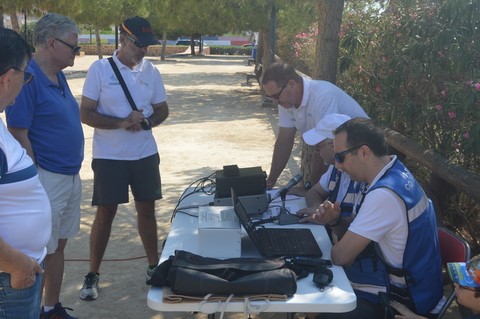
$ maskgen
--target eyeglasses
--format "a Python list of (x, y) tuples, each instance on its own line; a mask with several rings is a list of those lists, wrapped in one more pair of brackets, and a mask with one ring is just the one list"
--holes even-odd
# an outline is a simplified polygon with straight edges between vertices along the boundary
[(22, 72), (24, 75), (24, 84), (27, 84), (31, 82), (32, 81), (34, 77), (32, 73), (22, 70), (21, 70), (17, 68), (13, 67), (11, 68), (17, 71)]
[(345, 158), (345, 155), (354, 151), (358, 149), (364, 145), (366, 144), (362, 144), (357, 146), (356, 146), (341, 152), (337, 153), (334, 154), (335, 160), (337, 162), (340, 164), (344, 162)]
[(15, 67), (11, 67), (0, 73), (0, 76), (9, 71), (7, 70), (13, 69), (20, 72), (24, 73), (24, 84), (28, 84), (29, 83), (33, 80), (34, 76), (29, 72), (24, 71), (19, 69)]
[(140, 41), (136, 39), (125, 33), (126, 38), (133, 42), (134, 45), (139, 48), (144, 48), (148, 46), (149, 45), (147, 45)]
[(80, 53), (81, 47), (77, 45), (73, 45), (66, 42), (58, 38), (53, 38), (56, 40), (60, 42), (65, 45), (71, 49), (73, 54), (77, 54)]
[(470, 287), (459, 285), (459, 288), (466, 290), (472, 291), (475, 292), (480, 292), (480, 289), (479, 288), (471, 287)]
[(270, 96), (266, 96), (272, 99), (279, 100), (280, 97), (285, 87), (286, 87), (288, 83), (289, 82), (285, 83), (279, 92)]

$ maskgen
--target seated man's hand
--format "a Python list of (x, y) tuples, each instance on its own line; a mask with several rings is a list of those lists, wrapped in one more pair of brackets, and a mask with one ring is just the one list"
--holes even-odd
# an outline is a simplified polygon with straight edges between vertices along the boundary
[(326, 200), (316, 209), (310, 208), (303, 209), (298, 211), (297, 214), (302, 216), (299, 222), (311, 222), (319, 224), (332, 224), (337, 220), (340, 215), (340, 208), (338, 204), (331, 203), (330, 201)]
[(310, 222), (311, 221), (310, 218), (314, 213), (315, 215), (316, 208), (302, 208), (296, 212), (296, 215), (300, 217), (299, 222), (302, 223)]

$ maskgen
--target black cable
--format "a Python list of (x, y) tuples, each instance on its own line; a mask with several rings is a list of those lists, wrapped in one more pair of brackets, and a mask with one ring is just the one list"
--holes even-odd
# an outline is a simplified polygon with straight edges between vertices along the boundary
[[(183, 192), (178, 201), (172, 213), (171, 217), (170, 222), (172, 222), (179, 208), (180, 203), (187, 197), (197, 193), (202, 192), (207, 195), (214, 195), (216, 187), (215, 181), (211, 178), (215, 175), (215, 172), (208, 176), (200, 178), (191, 183)], [(195, 189), (189, 193), (187, 193), (193, 185)]]

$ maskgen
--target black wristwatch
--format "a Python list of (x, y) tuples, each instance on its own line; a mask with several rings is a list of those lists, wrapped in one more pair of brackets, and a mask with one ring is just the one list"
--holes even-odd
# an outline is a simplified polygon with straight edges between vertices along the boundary
[(307, 190), (309, 190), (312, 186), (311, 182), (309, 181), (308, 181), (304, 184), (304, 188)]

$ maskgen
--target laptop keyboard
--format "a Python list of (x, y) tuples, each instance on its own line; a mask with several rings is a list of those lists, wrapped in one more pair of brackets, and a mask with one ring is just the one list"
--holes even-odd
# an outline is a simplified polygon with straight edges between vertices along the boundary
[(270, 251), (285, 251), (292, 252), (299, 251), (302, 245), (301, 241), (297, 237), (297, 233), (293, 231), (286, 229), (282, 229), (281, 231), (269, 229), (267, 229), (262, 233), (265, 233), (265, 239), (264, 243), (266, 244)]

